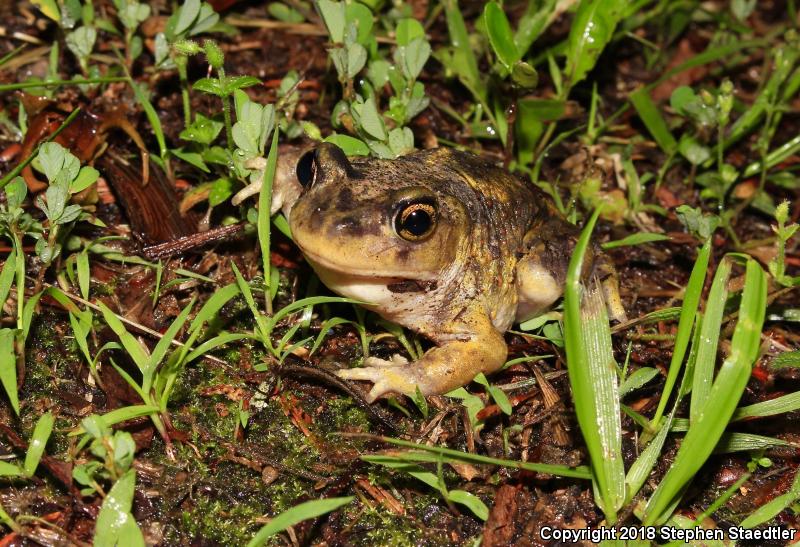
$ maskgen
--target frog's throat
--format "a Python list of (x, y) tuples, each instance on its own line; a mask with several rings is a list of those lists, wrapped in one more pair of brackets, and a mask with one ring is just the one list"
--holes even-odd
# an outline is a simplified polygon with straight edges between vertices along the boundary
[(393, 277), (381, 277), (373, 275), (357, 275), (351, 272), (344, 272), (338, 269), (330, 269), (306, 257), (322, 282), (334, 292), (344, 297), (358, 300), (367, 308), (391, 319), (398, 306), (402, 304), (404, 295), (395, 294), (389, 287), (395, 283), (401, 282), (401, 279)]

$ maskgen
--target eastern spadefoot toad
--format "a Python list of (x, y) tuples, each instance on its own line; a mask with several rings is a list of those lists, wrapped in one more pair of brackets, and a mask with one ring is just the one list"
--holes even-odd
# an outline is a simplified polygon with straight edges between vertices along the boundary
[[(430, 339), (436, 345), (414, 363), (397, 356), (390, 361), (369, 356), (362, 367), (338, 371), (340, 378), (371, 381), (370, 401), (390, 391), (413, 395), (417, 388), (425, 395), (444, 393), (470, 382), (476, 374), (497, 371), (506, 361), (507, 349), (503, 334), (515, 322), (525, 321), (544, 312), (561, 296), (570, 255), (579, 235), (579, 228), (566, 222), (542, 192), (476, 156), (446, 148), (422, 151), (392, 160), (364, 158), (349, 159), (333, 144), (322, 144), (297, 161), (296, 177), (277, 176), (274, 189), (273, 209), (282, 208), (289, 221), (293, 238), (323, 283), (338, 294), (368, 303), (367, 308)], [(601, 262), (596, 251), (586, 261), (586, 275)], [(618, 298), (611, 298), (612, 316), (624, 316)]]

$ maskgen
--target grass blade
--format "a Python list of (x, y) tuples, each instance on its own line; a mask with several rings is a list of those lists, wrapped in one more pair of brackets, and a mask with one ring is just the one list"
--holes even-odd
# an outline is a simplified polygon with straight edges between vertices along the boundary
[(657, 429), (667, 403), (678, 377), (691, 337), (693, 325), (700, 300), (708, 266), (711, 248), (711, 240), (709, 239), (700, 250), (694, 265), (685, 291), (672, 358), (670, 364), (664, 388), (655, 414), (651, 422), (652, 430)]
[(203, 305), (200, 310), (192, 321), (189, 328), (190, 332), (194, 333), (200, 329), (204, 323), (211, 321), (219, 311), (226, 303), (240, 292), (238, 287), (234, 282), (220, 289), (217, 289), (214, 293)]
[(732, 267), (731, 258), (725, 257), (720, 263), (715, 274), (708, 297), (705, 311), (700, 328), (700, 342), (697, 348), (697, 352), (692, 380), (692, 391), (690, 413), (690, 422), (695, 419), (702, 405), (706, 402), (713, 383), (721, 325), (726, 302), (728, 297), (727, 283)]
[(274, 349), (270, 337), (272, 329), (269, 322), (261, 312), (259, 312), (252, 294), (249, 284), (243, 277), (233, 261), (230, 266), (233, 269), (238, 289), (242, 294), (256, 321), (257, 331), (261, 341), (264, 346), (270, 353), (274, 354)]
[(706, 401), (691, 424), (673, 464), (647, 504), (643, 521), (643, 525), (652, 525), (662, 521), (670, 515), (666, 511), (700, 468), (714, 449), (732, 415), (746, 385), (759, 350), (761, 330), (765, 315), (767, 290), (765, 273), (755, 260), (748, 259), (745, 284), (739, 311), (739, 318), (733, 334), (730, 354), (723, 363)]
[(170, 346), (180, 330), (184, 325), (193, 306), (196, 298), (192, 298), (188, 304), (172, 322), (151, 353), (146, 370), (142, 370), (144, 375), (152, 375), (158, 367), (166, 354)]
[(714, 454), (723, 454), (736, 452), (760, 450), (781, 447), (791, 447), (793, 443), (777, 438), (753, 434), (736, 432), (732, 432), (724, 434), (717, 444), (714, 450)]
[(736, 421), (751, 418), (771, 416), (795, 411), (800, 409), (800, 391), (773, 399), (747, 406), (738, 408), (734, 414), (732, 420)]
[(0, 460), (0, 477), (22, 477), (26, 475), (23, 469), (17, 465), (13, 464)]
[(449, 463), (450, 460), (469, 463), (495, 465), (504, 467), (554, 475), (582, 479), (591, 479), (591, 473), (587, 466), (568, 467), (564, 465), (548, 464), (494, 458), (442, 447), (425, 445), (389, 437), (378, 437), (377, 440), (404, 447), (444, 456), (444, 463)]
[[(110, 427), (122, 422), (144, 416), (148, 416), (159, 411), (159, 407), (152, 405), (132, 405), (119, 408), (99, 416), (105, 426)], [(70, 432), (68, 436), (77, 436), (86, 433), (84, 426), (80, 426)]]
[(789, 76), (800, 54), (797, 47), (777, 47), (773, 53), (774, 67), (769, 79), (751, 106), (745, 110), (741, 116), (734, 122), (724, 143), (725, 148), (730, 146), (755, 129), (762, 118), (778, 97), (780, 88)]
[(264, 277), (267, 288), (265, 295), (267, 314), (272, 315), (272, 302), (269, 283), (271, 267), (271, 257), (270, 253), (271, 241), (271, 219), (270, 215), (272, 196), (272, 187), (277, 163), (279, 131), (276, 126), (274, 131), (258, 201), (259, 209), (257, 220), (257, 230), (260, 249), (262, 256)]
[(136, 99), (141, 106), (147, 119), (150, 124), (159, 147), (159, 155), (162, 160), (166, 160), (167, 156), (169, 152), (166, 144), (166, 140), (160, 120), (156, 111), (146, 93), (131, 77), (126, 69), (126, 79), (133, 92)]
[(112, 311), (102, 302), (98, 302), (101, 311), (106, 322), (119, 338), (126, 351), (140, 370), (144, 371), (148, 369), (149, 356), (141, 344), (134, 336), (129, 333), (123, 324)]
[(621, 451), (621, 433), (620, 408), (616, 366), (611, 348), (611, 334), (601, 288), (594, 279), (584, 293), (581, 278), (584, 255), (589, 244), (591, 233), (600, 213), (597, 209), (584, 229), (574, 251), (568, 268), (564, 299), (564, 331), (568, 371), (578, 421), (589, 452), (593, 476), (601, 499), (596, 500), (603, 510), (609, 523), (615, 523), (617, 510), (622, 506), (625, 498), (625, 474)]
[(786, 351), (776, 356), (772, 363), (771, 368), (773, 369), (777, 369), (789, 367), (800, 367), (800, 350), (793, 351)]
[(0, 381), (7, 395), (12, 408), (17, 416), (19, 415), (19, 401), (17, 387), (17, 376), (15, 344), (16, 333), (15, 329), (4, 328), (0, 330)]
[(601, 245), (604, 251), (605, 250), (626, 246), (633, 246), (647, 243), (670, 240), (670, 237), (664, 234), (644, 232), (641, 232), (632, 234), (619, 240), (610, 241)]
[(331, 498), (314, 500), (305, 502), (291, 508), (275, 517), (257, 533), (247, 545), (247, 547), (260, 547), (265, 544), (266, 539), (300, 522), (326, 514), (350, 503), (355, 497), (347, 497)]
[(36, 425), (27, 450), (24, 465), (25, 474), (29, 477), (33, 476), (44, 452), (47, 443), (52, 432), (54, 422), (54, 418), (51, 412), (47, 412), (39, 418)]
[(81, 296), (85, 299), (89, 299), (90, 283), (90, 270), (88, 252), (84, 250), (76, 255), (76, 262), (77, 274)]
[(644, 124), (655, 140), (664, 152), (668, 154), (673, 154), (677, 147), (677, 143), (670, 131), (664, 119), (645, 88), (639, 88), (631, 94), (629, 98)]
[(740, 526), (744, 528), (753, 528), (769, 521), (800, 498), (800, 471), (795, 476), (794, 480), (788, 492), (773, 499), (760, 507), (740, 523)]
[(223, 333), (205, 341), (189, 352), (183, 361), (184, 365), (191, 362), (195, 359), (215, 349), (220, 346), (231, 342), (254, 337), (250, 334), (240, 333)]

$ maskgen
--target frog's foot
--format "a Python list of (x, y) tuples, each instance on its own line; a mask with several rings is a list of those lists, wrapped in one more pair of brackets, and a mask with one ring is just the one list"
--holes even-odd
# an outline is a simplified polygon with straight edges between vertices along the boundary
[(396, 356), (390, 361), (373, 358), (365, 360), (366, 367), (340, 370), (336, 373), (341, 379), (371, 381), (373, 386), (366, 398), (370, 402), (387, 393), (393, 392), (414, 396), (418, 390), (424, 395), (434, 395), (448, 392), (469, 382), (480, 372), (488, 373), (500, 368), (505, 361), (507, 351), (502, 335), (494, 330), (486, 332), (484, 336), (462, 341), (453, 341), (429, 351), (419, 360), (407, 364), (402, 357)]
[(370, 403), (386, 393), (395, 392), (411, 395), (416, 392), (417, 380), (414, 376), (414, 366), (409, 364), (408, 360), (400, 355), (395, 355), (389, 360), (373, 357), (369, 357), (364, 360), (364, 367), (349, 369), (343, 369), (336, 372), (337, 376), (343, 379), (369, 381), (374, 385), (365, 399)]

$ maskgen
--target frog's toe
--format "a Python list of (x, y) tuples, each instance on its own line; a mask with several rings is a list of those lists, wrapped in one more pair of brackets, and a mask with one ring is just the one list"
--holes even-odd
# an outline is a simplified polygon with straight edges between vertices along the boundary
[(375, 357), (367, 357), (364, 361), (364, 366), (369, 367), (386, 367), (403, 366), (409, 363), (408, 359), (399, 354), (395, 354), (388, 360)]
[(340, 370), (335, 373), (342, 379), (368, 381), (373, 382), (373, 386), (366, 398), (368, 402), (372, 402), (383, 394), (393, 392), (410, 395), (416, 392), (417, 382), (407, 370), (399, 367), (390, 361), (384, 361), (380, 366), (369, 366), (358, 368)]

